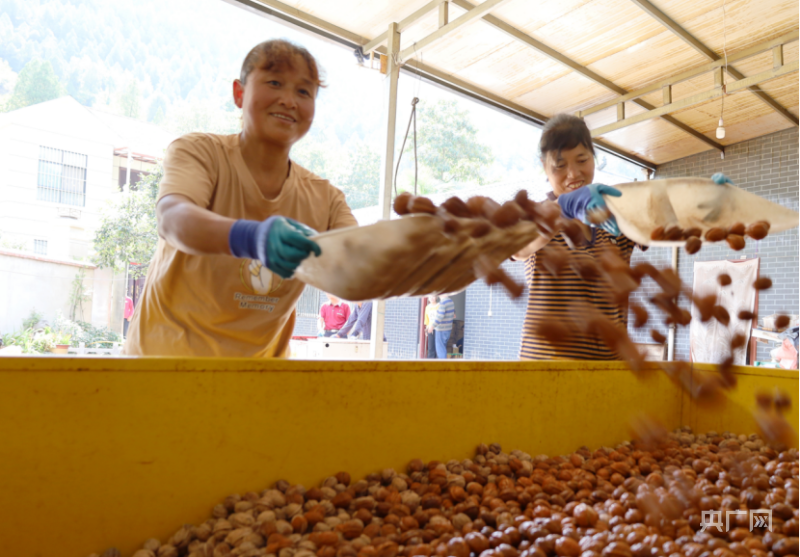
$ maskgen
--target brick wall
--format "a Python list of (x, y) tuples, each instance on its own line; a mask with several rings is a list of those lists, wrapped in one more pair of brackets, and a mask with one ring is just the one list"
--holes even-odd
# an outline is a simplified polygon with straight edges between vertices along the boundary
[(388, 343), (388, 359), (417, 359), (419, 352), (418, 346), (419, 332), (420, 298), (400, 298), (386, 301), (385, 318), (385, 333)]
[[(717, 172), (722, 172), (730, 178), (736, 186), (794, 210), (798, 210), (798, 128), (793, 128), (727, 147), (724, 161), (716, 151), (709, 151), (659, 166), (655, 178), (664, 178), (685, 176), (708, 177)], [(759, 294), (758, 314), (763, 317), (778, 312), (797, 313), (800, 300), (798, 289), (798, 271), (800, 264), (798, 253), (798, 228), (774, 234), (759, 242), (748, 239), (747, 247), (738, 253), (730, 250), (726, 244), (705, 245), (698, 254), (691, 256), (679, 249), (678, 271), (685, 284), (692, 285), (694, 261), (731, 260), (760, 257), (760, 275), (772, 277), (774, 288)], [(650, 249), (646, 254), (635, 252), (633, 262), (647, 260), (660, 267), (671, 265), (671, 249)], [(689, 359), (688, 328), (680, 328), (676, 338), (676, 358)], [(759, 343), (758, 360), (770, 360), (769, 350), (776, 345)], [(638, 295), (640, 299), (649, 295), (646, 284), (644, 292)]]
[[(518, 360), (521, 331), (524, 320), (527, 297), (527, 287), (519, 300), (512, 300), (500, 285), (489, 287), (482, 281), (476, 281), (467, 288), (464, 331), (464, 355), (465, 359)], [(524, 283), (524, 262), (505, 262), (502, 267), (509, 275), (519, 282)]]
[(296, 320), (293, 332), (293, 336), (315, 336), (317, 333), (317, 319), (310, 317), (298, 317)]

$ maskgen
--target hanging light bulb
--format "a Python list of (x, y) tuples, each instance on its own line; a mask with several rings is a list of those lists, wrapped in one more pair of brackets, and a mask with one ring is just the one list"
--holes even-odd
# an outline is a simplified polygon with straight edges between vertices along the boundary
[(719, 122), (718, 127), (716, 130), (716, 138), (719, 139), (724, 139), (726, 134), (722, 118), (720, 118)]

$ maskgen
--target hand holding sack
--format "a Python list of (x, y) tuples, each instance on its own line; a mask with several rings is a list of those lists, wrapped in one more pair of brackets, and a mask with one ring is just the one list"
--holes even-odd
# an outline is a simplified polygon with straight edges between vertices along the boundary
[(230, 230), (229, 241), (231, 253), (236, 257), (248, 258), (261, 261), (265, 267), (283, 278), (290, 278), (301, 262), (313, 253), (318, 256), (322, 253), (318, 244), (309, 238), (317, 234), (312, 228), (286, 217), (274, 216), (261, 222), (241, 219), (236, 221)]
[[(591, 226), (597, 226), (618, 237), (620, 233), (615, 217), (609, 213), (603, 196), (621, 197), (622, 193), (616, 188), (600, 184), (592, 184), (559, 196), (557, 201), (565, 217), (577, 219)], [(599, 220), (596, 215), (603, 215)]]

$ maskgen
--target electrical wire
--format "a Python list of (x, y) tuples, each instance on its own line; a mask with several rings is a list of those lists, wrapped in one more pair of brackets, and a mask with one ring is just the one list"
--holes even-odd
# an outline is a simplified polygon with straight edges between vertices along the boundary
[(722, 0), (723, 29), (723, 50), (725, 65), (725, 70), (722, 77), (722, 89), (721, 104), (720, 121), (723, 122), (724, 106), (724, 102), (726, 94), (726, 80), (728, 69), (728, 64), (726, 44), (726, 19), (725, 0)]
[(414, 182), (414, 195), (417, 195), (418, 181), (417, 139), (416, 124), (416, 106), (419, 101), (419, 97), (414, 97), (411, 102), (412, 108), (405, 136), (399, 153), (394, 175), (394, 192), (396, 197), (398, 195), (397, 186), (397, 177), (405, 146), (408, 136), (413, 121), (414, 131), (414, 167), (415, 171)]

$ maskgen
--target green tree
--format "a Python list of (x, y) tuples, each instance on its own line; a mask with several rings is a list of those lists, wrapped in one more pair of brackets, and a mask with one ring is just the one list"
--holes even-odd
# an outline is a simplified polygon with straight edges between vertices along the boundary
[(120, 92), (116, 100), (119, 111), (121, 115), (137, 119), (140, 117), (142, 102), (142, 95), (137, 81), (132, 79), (127, 84)]
[[(462, 182), (475, 182), (483, 185), (484, 179), (481, 170), (493, 163), (493, 157), (490, 147), (483, 144), (477, 139), (477, 131), (472, 124), (468, 112), (460, 108), (457, 100), (441, 100), (431, 105), (422, 100), (417, 107), (417, 152), (421, 174), (426, 171), (437, 183)], [(404, 154), (404, 166), (407, 159), (413, 166), (413, 142), (410, 136)]]
[(236, 133), (241, 130), (240, 118), (238, 114), (225, 111), (219, 102), (211, 100), (195, 100), (193, 101), (181, 101), (172, 106), (167, 116), (166, 127), (175, 133), (180, 135), (193, 132), (201, 132), (225, 134)]
[(335, 178), (339, 181), (335, 185), (339, 186), (345, 194), (349, 207), (355, 209), (378, 205), (381, 157), (379, 152), (373, 148), (369, 142), (358, 140), (348, 150), (346, 172)]
[(0, 59), (0, 95), (9, 95), (13, 92), (17, 79), (17, 75), (11, 68), (7, 61)]
[(37, 59), (33, 59), (25, 65), (19, 75), (10, 99), (6, 104), (6, 110), (15, 110), (61, 97), (66, 95), (66, 91), (59, 81), (49, 61)]
[(146, 176), (132, 187), (130, 192), (125, 192), (116, 197), (104, 211), (100, 226), (95, 234), (94, 243), (94, 261), (100, 268), (111, 268), (117, 271), (123, 271), (127, 263), (138, 263), (129, 267), (129, 272), (134, 278), (145, 275), (150, 262), (154, 256), (158, 240), (155, 204), (159, 183), (164, 170), (159, 166), (156, 171)]

